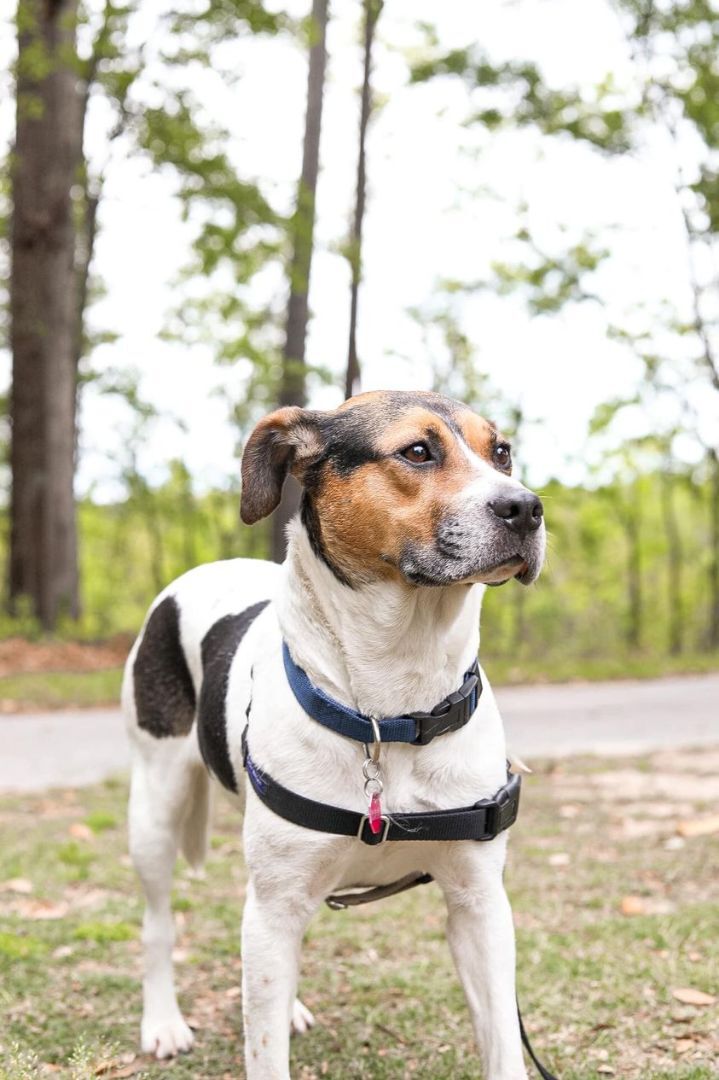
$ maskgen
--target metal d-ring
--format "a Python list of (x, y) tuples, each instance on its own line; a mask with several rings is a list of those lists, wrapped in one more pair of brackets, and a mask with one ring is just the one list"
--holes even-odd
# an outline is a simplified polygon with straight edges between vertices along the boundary
[(364, 743), (365, 754), (367, 759), (372, 761), (376, 765), (378, 765), (382, 746), (380, 729), (378, 721), (370, 716), (369, 720), (371, 724), (373, 733), (373, 742), (371, 752), (367, 743)]

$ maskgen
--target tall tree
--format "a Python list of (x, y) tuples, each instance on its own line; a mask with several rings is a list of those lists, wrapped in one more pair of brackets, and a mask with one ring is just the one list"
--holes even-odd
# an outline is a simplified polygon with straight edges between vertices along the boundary
[[(326, 33), (328, 18), (328, 0), (313, 0), (309, 25), (310, 43), (305, 126), (301, 175), (298, 187), (296, 206), (291, 226), (291, 252), (289, 268), (290, 291), (288, 304), (282, 369), (278, 400), (280, 406), (303, 406), (306, 402), (306, 376), (305, 353), (309, 308), (308, 302), (314, 238), (316, 191), (319, 172), (319, 154), (326, 65)], [(279, 563), (283, 560), (286, 552), (286, 526), (299, 506), (299, 486), (293, 482), (285, 485), (281, 502), (272, 519), (272, 558)]]
[(361, 374), (356, 342), (357, 328), (359, 289), (362, 277), (362, 236), (366, 202), (366, 137), (373, 106), (371, 78), (372, 68), (372, 53), (377, 23), (383, 6), (383, 0), (364, 0), (363, 7), (363, 79), (360, 98), (359, 145), (357, 168), (355, 206), (348, 248), (348, 256), (351, 273), (349, 341), (344, 395), (348, 398), (359, 391)]
[[(44, 626), (51, 629), (61, 611), (77, 616), (79, 605), (73, 480), (77, 441), (78, 388), (93, 376), (87, 362), (92, 349), (85, 317), (94, 292), (91, 268), (106, 172), (112, 167), (111, 145), (122, 134), (124, 150), (147, 155), (158, 167), (171, 166), (180, 180), (178, 193), (184, 210), (201, 223), (193, 245), (197, 270), (208, 276), (229, 257), (238, 281), (244, 285), (276, 248), (265, 234), (254, 240), (259, 227), (278, 220), (254, 184), (241, 181), (225, 150), (230, 138), (193, 109), (193, 102), (176, 75), (191, 62), (215, 70), (213, 48), (244, 33), (275, 33), (286, 20), (264, 10), (262, 0), (234, 0), (229, 4), (212, 2), (198, 15), (192, 0), (179, 0), (170, 25), (166, 50), (148, 66), (143, 48), (131, 48), (128, 29), (139, 0), (86, 5), (84, 0), (18, 0), (17, 133), (12, 155), (10, 311), (13, 358), (12, 423), (12, 534), (9, 576), (11, 610), (25, 594)], [(92, 156), (83, 152), (84, 123), (97, 95), (104, 100), (99, 114), (107, 120), (104, 142), (96, 137)], [(225, 296), (225, 323), (235, 314)], [(84, 41), (82, 56), (78, 50), (78, 25)]]
[(37, 615), (46, 628), (51, 628), (63, 610), (76, 617), (79, 610), (77, 549), (74, 495), (76, 382), (77, 378), (77, 308), (73, 188), (81, 176), (85, 100), (77, 60), (78, 0), (20, 0), (17, 14), (18, 44), (16, 107), (17, 124), (12, 170), (11, 285), (11, 344), (13, 357), (11, 403), (11, 508), (10, 597), (13, 604), (24, 594), (31, 598)]
[[(714, 0), (669, 0), (661, 4), (637, 0), (614, 0), (613, 4), (625, 30), (632, 67), (625, 87), (609, 76), (596, 90), (548, 87), (534, 64), (522, 62), (494, 65), (474, 47), (441, 53), (432, 41), (426, 58), (412, 69), (415, 82), (437, 76), (461, 77), (472, 95), (472, 121), (491, 130), (529, 124), (542, 133), (568, 136), (593, 147), (606, 156), (631, 153), (641, 156), (659, 137), (666, 148), (674, 147), (674, 183), (677, 210), (684, 227), (687, 251), (687, 293), (656, 305), (656, 311), (632, 311), (633, 334), (624, 333), (624, 339), (643, 359), (648, 350), (660, 364), (665, 409), (689, 415), (698, 387), (703, 385), (705, 406), (719, 391), (719, 321), (714, 268), (719, 242), (719, 126), (717, 119), (719, 24)], [(705, 643), (711, 650), (719, 647), (719, 448), (715, 431), (704, 413), (697, 424), (687, 425), (683, 432), (701, 447), (707, 484), (699, 485), (707, 500), (709, 542), (704, 557), (708, 580)], [(543, 301), (549, 261), (526, 276), (523, 259), (508, 269), (508, 283), (529, 284)], [(682, 648), (676, 627), (672, 630), (671, 649)], [(678, 549), (675, 536), (667, 558), (676, 561)], [(647, 329), (637, 334), (638, 317), (644, 314)]]

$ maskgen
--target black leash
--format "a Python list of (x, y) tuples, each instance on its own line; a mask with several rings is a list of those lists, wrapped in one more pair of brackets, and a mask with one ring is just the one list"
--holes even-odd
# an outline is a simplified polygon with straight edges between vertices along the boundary
[(538, 1071), (543, 1080), (558, 1080), (540, 1061), (537, 1057), (531, 1045), (523, 1023), (518, 1001), (517, 1003), (517, 1012), (522, 1042), (528, 1054)]

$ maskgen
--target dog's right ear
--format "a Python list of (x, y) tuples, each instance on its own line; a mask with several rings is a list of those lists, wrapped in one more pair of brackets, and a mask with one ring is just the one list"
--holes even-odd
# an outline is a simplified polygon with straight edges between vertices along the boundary
[(307, 466), (320, 457), (325, 446), (320, 423), (323, 413), (289, 406), (279, 409), (265, 417), (255, 428), (245, 446), (241, 464), (242, 484), (240, 513), (243, 523), (250, 525), (271, 513), (279, 504), (283, 485), (289, 470), (300, 480)]

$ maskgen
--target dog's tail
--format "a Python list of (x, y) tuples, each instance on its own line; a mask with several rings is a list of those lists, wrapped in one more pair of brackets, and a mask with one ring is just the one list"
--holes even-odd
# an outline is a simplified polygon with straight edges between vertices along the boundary
[(187, 801), (187, 811), (181, 827), (180, 844), (182, 852), (190, 865), (197, 870), (201, 869), (205, 861), (207, 853), (210, 818), (210, 781), (208, 773), (204, 765), (195, 769)]

